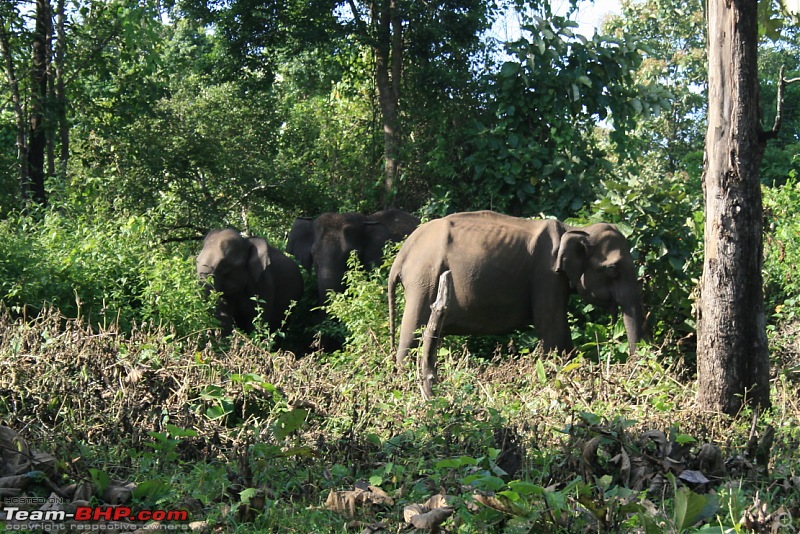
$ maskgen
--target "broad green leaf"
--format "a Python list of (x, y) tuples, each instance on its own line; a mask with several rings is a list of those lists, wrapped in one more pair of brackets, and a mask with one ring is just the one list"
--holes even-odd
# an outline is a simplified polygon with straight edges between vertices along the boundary
[(541, 495), (544, 493), (544, 489), (540, 486), (529, 482), (521, 481), (512, 481), (508, 483), (508, 487), (512, 490), (520, 495)]
[(547, 377), (545, 369), (543, 364), (541, 360), (538, 360), (536, 364), (536, 371), (538, 382), (543, 385), (547, 383)]
[(717, 496), (709, 494), (698, 494), (684, 487), (680, 487), (675, 494), (673, 520), (679, 532), (713, 516), (719, 508)]
[(308, 410), (299, 408), (297, 408), (280, 415), (273, 424), (273, 432), (277, 440), (284, 440), (288, 435), (297, 430), (303, 425), (308, 414)]

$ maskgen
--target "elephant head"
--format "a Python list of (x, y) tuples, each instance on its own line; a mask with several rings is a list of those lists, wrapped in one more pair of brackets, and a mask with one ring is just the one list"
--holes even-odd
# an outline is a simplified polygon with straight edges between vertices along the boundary
[(197, 258), (197, 273), (201, 281), (209, 283), (213, 289), (225, 296), (255, 293), (257, 281), (261, 276), (269, 263), (266, 241), (258, 238), (247, 239), (243, 237), (234, 229), (229, 228), (219, 230), (212, 230), (205, 238), (203, 248)]
[(328, 291), (341, 292), (343, 288), (343, 277), (347, 267), (347, 261), (352, 251), (356, 252), (361, 264), (368, 268), (372, 267), (380, 261), (384, 244), (391, 238), (389, 228), (382, 222), (367, 216), (355, 213), (325, 213), (314, 219), (314, 243), (312, 249), (312, 255), (318, 282), (319, 302), (324, 304)]
[(555, 266), (556, 271), (563, 274), (568, 278), (571, 288), (589, 303), (602, 307), (621, 310), (629, 342), (629, 353), (633, 355), (638, 341), (646, 338), (642, 305), (637, 286), (637, 277), (628, 242), (615, 226), (603, 222), (583, 228), (568, 228), (561, 238)]
[(249, 333), (253, 330), (253, 322), (260, 306), (264, 318), (272, 329), (278, 328), (291, 301), (300, 299), (302, 292), (302, 279), (298, 266), (278, 250), (270, 246), (265, 239), (257, 237), (243, 238), (237, 230), (228, 229), (212, 230), (205, 238), (203, 247), (197, 258), (197, 274), (208, 290), (213, 289), (220, 294), (216, 310), (224, 335), (230, 334), (234, 325)]

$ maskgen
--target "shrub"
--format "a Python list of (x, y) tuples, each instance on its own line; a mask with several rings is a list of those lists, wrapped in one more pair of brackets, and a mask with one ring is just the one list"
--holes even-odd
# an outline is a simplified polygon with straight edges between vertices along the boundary
[(5, 305), (18, 312), (35, 313), (49, 302), (68, 317), (81, 317), (96, 325), (118, 324), (126, 331), (135, 323), (171, 324), (177, 332), (184, 333), (210, 326), (211, 317), (201, 296), (188, 253), (180, 248), (163, 245), (146, 217), (121, 215), (115, 219), (70, 218), (56, 211), (47, 211), (39, 222), (29, 215), (18, 215), (0, 222), (0, 298)]
[(695, 325), (693, 314), (693, 292), (702, 270), (702, 232), (703, 224), (702, 197), (698, 182), (683, 174), (668, 174), (657, 168), (644, 167), (638, 175), (629, 175), (602, 182), (602, 193), (590, 209), (592, 213), (578, 220), (579, 225), (601, 221), (615, 223), (631, 243), (634, 260), (637, 264), (648, 328), (655, 341), (684, 340), (689, 343), (688, 352), (693, 352)]
[(800, 215), (797, 211), (797, 207), (800, 203), (800, 184), (794, 178), (781, 187), (763, 187), (765, 220), (764, 255), (764, 267), (765, 309), (767, 314), (775, 314), (778, 318), (795, 319), (800, 311), (800, 301), (797, 297), (800, 293), (800, 278), (796, 273), (796, 267), (800, 262)]

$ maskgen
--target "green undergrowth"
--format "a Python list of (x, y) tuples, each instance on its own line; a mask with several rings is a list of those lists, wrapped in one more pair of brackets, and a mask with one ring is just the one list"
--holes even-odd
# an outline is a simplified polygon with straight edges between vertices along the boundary
[[(217, 338), (208, 301), (202, 300), (191, 260), (200, 243), (168, 243), (142, 217), (122, 216), (113, 221), (70, 220), (53, 211), (37, 221), (22, 216), (0, 223), (0, 414), (1, 422), (56, 461), (51, 472), (25, 488), (26, 495), (47, 496), (54, 486), (77, 501), (65, 488), (91, 483), (90, 503), (103, 505), (105, 492), (120, 481), (135, 484), (134, 506), (189, 510), (198, 531), (295, 532), (407, 531), (406, 509), (426, 505), (446, 532), (753, 532), (797, 528), (800, 515), (800, 475), (796, 452), (800, 437), (800, 327), (794, 266), (800, 258), (796, 184), (765, 190), (765, 295), (772, 360), (772, 409), (763, 413), (741, 412), (735, 419), (696, 411), (692, 309), (698, 221), (690, 205), (671, 214), (672, 237), (665, 240), (656, 203), (630, 223), (654, 341), (629, 359), (623, 323), (574, 300), (570, 320), (578, 355), (572, 359), (543, 356), (532, 331), (501, 338), (446, 337), (440, 350), (434, 400), (422, 401), (413, 354), (402, 370), (396, 370), (389, 338), (386, 281), (393, 250), (379, 270), (349, 270), (346, 291), (334, 297), (327, 308), (331, 337), (341, 337), (340, 350), (273, 350), (293, 340), (260, 327), (250, 339), (238, 332), (225, 341)], [(609, 186), (604, 212), (624, 217), (632, 198)], [(666, 196), (681, 195), (678, 187), (664, 189)], [(632, 186), (654, 188), (648, 180)]]
[[(368, 528), (404, 531), (404, 509), (438, 495), (447, 505), (443, 528), (451, 532), (748, 532), (789, 525), (796, 528), (800, 510), (800, 482), (796, 454), (799, 432), (797, 345), (789, 324), (772, 334), (795, 367), (775, 366), (773, 374), (773, 410), (760, 414), (744, 412), (734, 419), (695, 411), (693, 383), (661, 347), (645, 347), (630, 361), (546, 358), (537, 352), (476, 358), (462, 344), (450, 343), (440, 351), (436, 397), (426, 402), (421, 399), (413, 362), (397, 372), (387, 345), (382, 315), (352, 330), (349, 344), (337, 355), (266, 352), (262, 345), (238, 334), (221, 346), (210, 336), (178, 337), (168, 329), (148, 326), (121, 333), (113, 327), (98, 329), (48, 310), (27, 323), (4, 311), (0, 318), (0, 392), (0, 419), (37, 449), (51, 453), (58, 461), (50, 480), (61, 487), (80, 481), (122, 480), (136, 483), (135, 505), (168, 509), (185, 507), (206, 531), (343, 532)], [(50, 490), (45, 484), (30, 486), (28, 493), (47, 495)]]

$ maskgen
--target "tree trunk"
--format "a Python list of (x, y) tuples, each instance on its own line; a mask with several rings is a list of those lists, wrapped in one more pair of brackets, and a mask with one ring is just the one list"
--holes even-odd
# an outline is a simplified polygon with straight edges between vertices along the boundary
[(56, 41), (54, 58), (55, 68), (55, 101), (57, 112), (58, 134), (60, 150), (56, 172), (63, 178), (66, 174), (66, 170), (69, 154), (69, 126), (67, 120), (67, 104), (64, 75), (65, 50), (66, 46), (65, 17), (65, 0), (57, 0), (57, 8)]
[(376, 80), (381, 111), (384, 136), (384, 180), (383, 203), (385, 208), (391, 204), (399, 171), (399, 145), (398, 122), (400, 81), (402, 73), (402, 22), (397, 11), (396, 0), (384, 0), (378, 3), (380, 12), (374, 18), (378, 20), (376, 54)]
[(451, 271), (447, 270), (441, 274), (438, 280), (437, 298), (431, 306), (431, 314), (423, 334), (423, 343), (417, 366), (420, 385), (423, 399), (428, 400), (433, 398), (433, 386), (437, 381), (437, 359), (438, 349), (441, 345), (441, 337), (453, 290), (452, 276)]
[(0, 50), (3, 56), (3, 60), (6, 77), (11, 91), (11, 99), (16, 121), (16, 140), (20, 191), (24, 199), (27, 185), (29, 181), (28, 175), (27, 156), (27, 125), (25, 111), (23, 107), (19, 80), (17, 76), (11, 44), (11, 39), (7, 32), (8, 24), (0, 12)]
[(32, 95), (30, 107), (30, 138), (28, 148), (28, 187), (26, 188), (27, 200), (31, 200), (42, 206), (46, 205), (47, 201), (45, 187), (45, 157), (47, 146), (47, 138), (45, 122), (45, 111), (48, 93), (48, 77), (49, 55), (48, 37), (51, 33), (51, 12), (48, 0), (36, 0), (36, 21), (33, 42)]
[(735, 415), (743, 403), (763, 407), (769, 406), (769, 355), (766, 337), (762, 282), (762, 205), (759, 170), (765, 144), (760, 125), (757, 67), (757, 0), (710, 0), (708, 7), (709, 106), (703, 181), (705, 204), (705, 253), (698, 321), (698, 403), (701, 408)]

